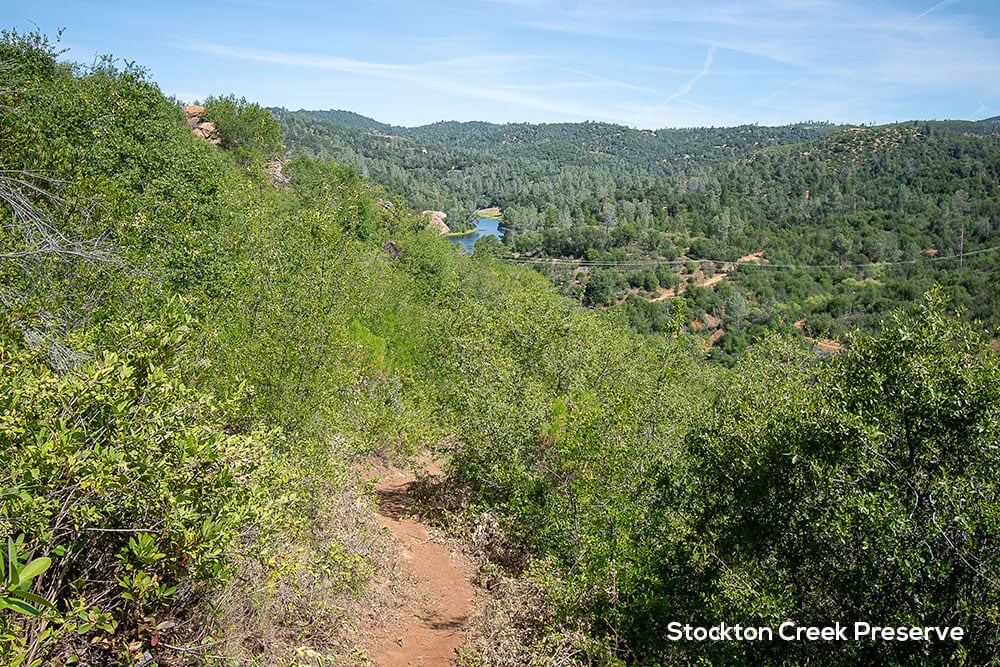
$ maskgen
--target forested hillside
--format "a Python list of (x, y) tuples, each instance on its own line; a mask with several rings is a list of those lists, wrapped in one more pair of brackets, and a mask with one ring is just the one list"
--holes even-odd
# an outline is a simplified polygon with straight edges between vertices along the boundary
[(604, 200), (618, 187), (629, 187), (644, 177), (674, 174), (684, 163), (712, 164), (730, 157), (744, 156), (756, 149), (817, 138), (837, 129), (828, 124), (805, 124), (780, 128), (744, 127), (677, 130), (643, 131), (602, 123), (536, 125), (444, 122), (413, 128), (394, 127), (345, 111), (291, 111), (271, 109), (282, 125), (290, 152), (309, 154), (350, 163), (377, 183), (401, 187), (408, 202), (417, 209), (442, 208), (455, 220), (466, 218), (480, 208), (499, 206), (505, 209), (535, 207), (535, 218), (550, 206), (573, 217), (579, 207), (590, 199)]
[[(434, 451), (446, 459), (446, 480), (425, 492), (425, 510), (475, 554), (486, 606), (458, 660), (467, 665), (994, 664), (1000, 659), (1000, 364), (986, 327), (954, 313), (964, 296), (981, 306), (993, 235), (997, 159), (993, 135), (928, 124), (841, 132), (828, 126), (686, 130), (671, 139), (600, 125), (582, 141), (579, 126), (433, 126), (419, 131), (447, 138), (432, 147), (341, 112), (329, 118), (356, 125), (339, 139), (301, 113), (282, 141), (277, 120), (257, 105), (225, 93), (203, 101), (216, 142), (194, 135), (179, 104), (165, 97), (141, 69), (106, 59), (88, 68), (59, 61), (59, 47), (40, 35), (4, 32), (0, 41), (0, 598), (0, 663), (14, 665), (367, 664), (355, 630), (392, 567), (387, 566), (370, 486), (359, 479), (357, 462)], [(522, 256), (696, 259), (698, 242), (723, 261), (756, 250), (770, 263), (832, 263), (836, 270), (767, 273), (740, 265), (716, 292), (695, 285), (645, 320), (670, 336), (639, 333), (641, 306), (595, 309), (594, 270), (571, 299), (545, 276), (486, 253), (463, 256), (416, 214), (439, 196), (523, 210)], [(786, 621), (802, 627), (862, 622), (887, 628), (962, 627), (963, 638), (701, 641), (674, 636), (674, 625), (778, 627)], [(727, 335), (768, 312), (777, 318), (730, 367), (714, 362), (688, 316), (706, 321), (723, 293)], [(909, 291), (871, 306), (887, 315), (865, 332), (828, 304), (855, 283), (879, 296), (910, 266)], [(793, 319), (823, 312), (845, 331), (842, 353), (823, 357), (803, 348)], [(885, 265), (910, 247), (963, 256), (946, 264)], [(592, 232), (596, 245), (550, 253), (545, 241), (568, 243)], [(466, 171), (498, 193), (480, 201), (466, 189)], [(483, 150), (497, 132), (525, 137), (525, 153), (512, 142)], [(830, 220), (842, 220), (844, 241), (823, 236)], [(643, 165), (631, 159), (654, 141), (658, 152)], [(310, 131), (317, 156), (294, 154)], [(366, 141), (391, 158), (367, 157)], [(671, 141), (693, 157), (671, 157)]]
[[(420, 209), (441, 209), (460, 225), (482, 207), (501, 207), (511, 257), (541, 269), (567, 294), (592, 305), (621, 304), (639, 331), (657, 331), (678, 316), (691, 332), (719, 322), (704, 331), (720, 358), (729, 360), (767, 332), (841, 338), (854, 327), (871, 329), (885, 312), (910, 302), (935, 283), (972, 317), (999, 324), (1000, 300), (995, 250), (1000, 222), (1000, 134), (994, 121), (943, 121), (849, 128), (821, 124), (645, 131), (594, 123), (558, 125), (506, 125), (442, 123), (416, 128), (393, 128), (355, 116), (348, 122), (337, 112), (278, 112), (292, 152), (332, 157), (352, 164)], [(713, 289), (700, 288), (721, 273), (727, 278)]]

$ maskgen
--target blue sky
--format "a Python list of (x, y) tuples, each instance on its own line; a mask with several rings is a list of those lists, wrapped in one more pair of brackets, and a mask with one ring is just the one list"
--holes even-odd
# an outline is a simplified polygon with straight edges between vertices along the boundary
[(485, 120), (495, 122), (605, 121), (649, 129), (753, 123), (772, 125), (811, 120), (850, 123), (882, 123), (913, 119), (982, 118), (1000, 115), (1000, 4), (993, 0), (737, 0), (690, 2), (555, 0), (332, 1), (216, 0), (206, 3), (107, 1), (0, 0), (2, 28), (39, 29), (52, 37), (63, 27), (62, 46), (70, 49), (64, 58), (87, 64), (103, 53), (142, 64), (164, 92), (185, 101), (233, 93), (266, 106), (317, 109), (346, 109), (395, 125), (417, 125), (442, 120)]

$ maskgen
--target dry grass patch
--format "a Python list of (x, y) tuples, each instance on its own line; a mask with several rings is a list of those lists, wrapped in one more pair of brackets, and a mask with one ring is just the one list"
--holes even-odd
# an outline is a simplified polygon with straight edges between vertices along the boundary
[(360, 665), (369, 664), (357, 639), (359, 628), (379, 623), (393, 606), (391, 549), (376, 520), (377, 504), (370, 485), (332, 452), (319, 470), (301, 463), (276, 465), (266, 487), (276, 494), (275, 504), (288, 510), (275, 517), (263, 534), (248, 535), (237, 560), (238, 579), (216, 594), (211, 606), (215, 614), (211, 627), (213, 636), (222, 638), (212, 650), (219, 664), (248, 665)]

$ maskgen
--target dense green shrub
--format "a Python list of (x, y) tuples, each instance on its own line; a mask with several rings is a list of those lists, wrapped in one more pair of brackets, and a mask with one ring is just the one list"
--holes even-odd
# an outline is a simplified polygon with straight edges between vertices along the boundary
[(221, 583), (228, 575), (227, 548), (246, 521), (244, 480), (256, 464), (257, 446), (245, 436), (226, 435), (223, 413), (210, 396), (191, 385), (195, 368), (186, 342), (191, 334), (190, 321), (175, 304), (156, 322), (111, 324), (120, 346), (96, 352), (96, 357), (59, 373), (49, 365), (47, 350), (30, 347), (10, 328), (0, 341), (0, 486), (2, 534), (19, 537), (25, 555), (52, 558), (52, 568), (36, 580), (32, 590), (55, 606), (36, 623), (25, 617), (4, 616), (5, 637), (0, 652), (8, 660), (27, 651), (39, 657), (63, 641), (91, 641), (93, 633), (108, 646), (129, 639), (142, 617), (157, 617), (173, 605), (190, 602), (202, 583)]
[(503, 539), (484, 548), (491, 560), (529, 578), (546, 599), (537, 601), (552, 622), (525, 630), (543, 643), (561, 644), (545, 634), (559, 629), (587, 627), (591, 638), (620, 657), (631, 655), (625, 629), (644, 620), (645, 598), (657, 589), (659, 545), (684, 533), (677, 516), (658, 510), (662, 490), (650, 482), (661, 470), (674, 470), (679, 463), (681, 436), (699, 416), (712, 375), (708, 368), (696, 366), (685, 347), (631, 336), (623, 325), (597, 313), (586, 312), (556, 296), (543, 282), (501, 267), (481, 268), (492, 287), (470, 293), (457, 310), (448, 338), (456, 348), (449, 352), (449, 367), (439, 370), (447, 388), (446, 407), (461, 436), (452, 461), (451, 478), (469, 493), (471, 520), (502, 528)]
[(237, 99), (234, 95), (220, 97), (209, 97), (204, 102), (207, 119), (214, 123), (223, 147), (236, 152), (243, 158), (248, 159), (254, 156), (266, 159), (280, 156), (283, 152), (282, 136), (279, 124), (267, 110), (242, 98)]
[(890, 662), (894, 664), (987, 664), (996, 658), (1000, 563), (997, 503), (1000, 491), (993, 472), (1000, 463), (1000, 363), (981, 335), (964, 321), (947, 315), (939, 295), (931, 292), (926, 303), (895, 313), (878, 334), (854, 339), (848, 352), (820, 364), (775, 346), (739, 367), (736, 383), (719, 400), (715, 420), (690, 438), (698, 480), (694, 490), (696, 574), (691, 594), (705, 604), (690, 611), (707, 624), (721, 621), (776, 626), (788, 618), (802, 625), (864, 622), (886, 626), (961, 626), (967, 633), (963, 642), (778, 642), (773, 645), (684, 646), (682, 655), (714, 655), (727, 662), (757, 663), (790, 660), (820, 664)]

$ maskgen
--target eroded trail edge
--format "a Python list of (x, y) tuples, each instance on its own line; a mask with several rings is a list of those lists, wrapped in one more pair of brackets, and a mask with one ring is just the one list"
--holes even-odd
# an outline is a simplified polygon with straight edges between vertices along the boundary
[[(472, 612), (475, 589), (470, 581), (473, 566), (461, 552), (436, 539), (428, 526), (411, 517), (411, 489), (416, 480), (414, 473), (396, 469), (387, 469), (379, 474), (376, 490), (379, 497), (379, 523), (388, 529), (400, 546), (396, 567), (397, 575), (404, 580), (396, 612), (391, 621), (374, 632), (367, 652), (372, 664), (386, 667), (402, 665), (449, 665), (466, 639), (466, 631)], [(439, 465), (431, 463), (424, 467), (423, 474), (434, 476), (442, 474)]]

